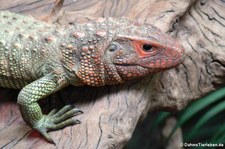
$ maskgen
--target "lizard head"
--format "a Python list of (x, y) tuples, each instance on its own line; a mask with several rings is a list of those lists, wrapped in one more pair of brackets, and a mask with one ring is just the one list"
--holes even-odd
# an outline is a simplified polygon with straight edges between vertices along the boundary
[[(106, 19), (101, 19), (91, 24), (86, 24), (86, 34), (90, 34), (93, 39), (89, 40), (79, 47), (80, 53), (75, 57), (79, 57), (78, 61), (80, 62), (76, 68), (76, 74), (81, 80), (85, 84), (93, 86), (101, 86), (107, 84), (116, 84), (124, 82), (124, 81), (144, 76), (175, 67), (183, 62), (185, 55), (184, 48), (175, 39), (153, 26), (148, 24), (142, 24), (123, 18), (118, 19), (114, 18), (110, 18)], [(76, 31), (76, 35), (80, 37), (84, 35)], [(82, 39), (79, 43), (86, 41)], [(95, 25), (95, 29), (91, 28)]]
[(113, 64), (114, 68), (119, 75), (123, 80), (128, 80), (139, 77), (165, 70), (175, 67), (183, 62), (185, 56), (185, 52), (183, 47), (179, 43), (179, 42), (170, 36), (164, 33), (160, 30), (152, 25), (146, 24), (142, 24), (132, 21), (125, 19), (118, 19), (114, 22), (112, 29), (117, 30), (111, 42), (108, 46), (105, 51), (105, 56), (109, 59), (111, 64)]

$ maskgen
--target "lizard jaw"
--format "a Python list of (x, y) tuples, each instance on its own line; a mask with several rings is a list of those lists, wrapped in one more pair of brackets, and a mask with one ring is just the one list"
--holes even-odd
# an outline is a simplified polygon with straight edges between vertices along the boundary
[(136, 78), (142, 77), (147, 75), (149, 74), (153, 74), (161, 71), (170, 69), (174, 67), (175, 67), (180, 64), (184, 61), (185, 55), (181, 58), (173, 59), (162, 59), (152, 60), (149, 62), (144, 62), (140, 63), (140, 62), (136, 64), (128, 64), (114, 63), (115, 66), (117, 71), (121, 78), (122, 78), (125, 80), (130, 80)]

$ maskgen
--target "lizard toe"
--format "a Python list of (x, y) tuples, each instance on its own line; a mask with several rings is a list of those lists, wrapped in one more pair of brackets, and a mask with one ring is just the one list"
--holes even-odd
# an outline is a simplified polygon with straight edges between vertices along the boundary
[(51, 110), (49, 114), (48, 115), (48, 116), (52, 116), (52, 115), (56, 114), (57, 110), (58, 109), (55, 109)]
[(46, 130), (38, 130), (41, 134), (48, 142), (53, 144), (56, 145), (56, 144), (53, 139), (49, 136)]
[(71, 126), (76, 124), (80, 124), (82, 122), (76, 119), (71, 118), (69, 119), (68, 119), (57, 124), (53, 125), (52, 125), (49, 127), (48, 128), (49, 131), (52, 131), (62, 129), (68, 126)]
[[(52, 121), (56, 124), (60, 123), (67, 120), (68, 119), (69, 119), (75, 116), (83, 113), (81, 110), (74, 108), (68, 111), (62, 115), (58, 117), (56, 115), (54, 121)], [(58, 113), (54, 114), (57, 115), (57, 114)]]
[(56, 117), (59, 117), (63, 115), (68, 111), (75, 108), (74, 107), (73, 105), (67, 105), (65, 106), (53, 115)]

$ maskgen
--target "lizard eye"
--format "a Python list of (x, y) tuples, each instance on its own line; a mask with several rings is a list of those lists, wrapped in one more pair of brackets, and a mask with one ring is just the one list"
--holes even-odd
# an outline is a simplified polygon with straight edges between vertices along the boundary
[(143, 44), (142, 47), (143, 50), (147, 52), (151, 52), (153, 50), (152, 45), (148, 44)]
[(109, 47), (109, 51), (112, 52), (116, 51), (118, 48), (116, 44), (111, 44)]

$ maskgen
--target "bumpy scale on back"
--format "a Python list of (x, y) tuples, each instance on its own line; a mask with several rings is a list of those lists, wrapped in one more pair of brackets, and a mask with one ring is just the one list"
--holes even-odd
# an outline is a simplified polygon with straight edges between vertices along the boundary
[(47, 133), (47, 131), (59, 129), (71, 125), (79, 123), (79, 121), (72, 118), (72, 117), (83, 112), (71, 106), (66, 106), (57, 112), (54, 110), (47, 115), (43, 115), (37, 101), (71, 84), (76, 86), (83, 85), (100, 86), (117, 84), (132, 79), (168, 69), (179, 65), (183, 60), (185, 55), (182, 46), (174, 39), (163, 33), (158, 29), (148, 24), (140, 24), (134, 21), (122, 18), (121, 19), (111, 18), (105, 19), (101, 18), (96, 21), (85, 24), (77, 24), (69, 26), (58, 26), (38, 21), (28, 17), (8, 12), (0, 12), (0, 86), (3, 87), (22, 89), (18, 96), (18, 102), (23, 119), (33, 128), (40, 132), (49, 142), (54, 142)]

